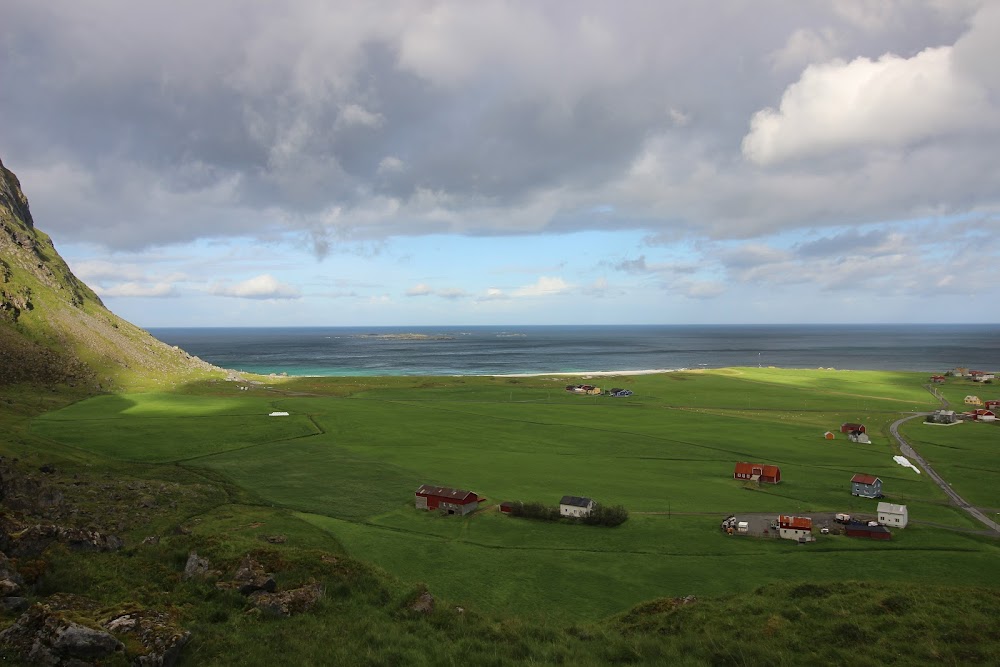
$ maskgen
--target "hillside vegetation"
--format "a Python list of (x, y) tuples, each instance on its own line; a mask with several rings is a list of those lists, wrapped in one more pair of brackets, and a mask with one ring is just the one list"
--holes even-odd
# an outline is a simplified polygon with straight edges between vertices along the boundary
[[(1000, 595), (994, 578), (1000, 547), (923, 476), (895, 464), (887, 426), (901, 414), (936, 407), (917, 374), (744, 368), (621, 378), (635, 393), (626, 399), (572, 395), (562, 390), (567, 378), (237, 378), (165, 345), (107, 311), (95, 294), (75, 278), (34, 224), (17, 180), (5, 169), (0, 187), (0, 260), (4, 275), (0, 329), (0, 658), (9, 664), (370, 665), (448, 664), (699, 665), (1000, 663)], [(850, 496), (848, 479), (861, 470), (882, 477), (889, 500), (909, 505), (913, 524), (882, 543), (825, 534), (812, 544), (728, 536), (718, 526), (730, 512), (871, 514), (874, 502)], [(996, 472), (989, 450), (1000, 426), (974, 423), (936, 433), (911, 422), (906, 433), (955, 476), (954, 487), (986, 507), (998, 505), (994, 491), (963, 470), (955, 451)], [(555, 503), (566, 493), (628, 508), (630, 520), (614, 528), (510, 518), (495, 511), (503, 499)], [(414, 510), (413, 490), (424, 483), (470, 488), (487, 498), (483, 508), (465, 518)], [(739, 459), (781, 464), (783, 483), (761, 488), (731, 478)], [(821, 436), (846, 420), (868, 424), (870, 446)]]
[(213, 370), (211, 366), (157, 340), (148, 333), (111, 313), (92, 290), (76, 278), (56, 251), (50, 238), (35, 228), (27, 200), (15, 175), (0, 163), (0, 370), (0, 386), (20, 383), (81, 385), (96, 391), (128, 387), (167, 386), (204, 376)]

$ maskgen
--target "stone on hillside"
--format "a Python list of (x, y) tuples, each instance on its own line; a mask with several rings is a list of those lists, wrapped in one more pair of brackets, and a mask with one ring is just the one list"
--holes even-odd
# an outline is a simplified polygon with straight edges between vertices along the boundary
[(8, 578), (0, 579), (0, 598), (8, 597), (20, 592), (22, 586)]
[(428, 591), (423, 591), (418, 597), (410, 606), (410, 610), (420, 613), (428, 614), (434, 611), (434, 596)]
[(266, 613), (286, 617), (294, 614), (303, 613), (313, 608), (323, 594), (323, 587), (318, 583), (312, 583), (302, 587), (286, 591), (276, 592), (258, 591), (251, 594), (250, 599), (257, 608)]
[(4, 613), (11, 614), (20, 613), (26, 610), (29, 606), (29, 602), (26, 598), (14, 596), (0, 598), (0, 610)]
[(248, 554), (241, 562), (233, 578), (238, 587), (239, 592), (244, 595), (249, 595), (258, 591), (271, 592), (275, 590), (276, 584), (272, 576), (266, 572), (262, 564)]
[(123, 645), (110, 634), (65, 619), (60, 613), (52, 611), (43, 605), (36, 604), (18, 618), (16, 622), (0, 634), (0, 645), (27, 663), (34, 665), (84, 665), (103, 660), (124, 649)]
[(196, 552), (192, 551), (190, 553), (184, 569), (183, 580), (189, 580), (198, 577), (205, 577), (209, 573), (210, 567), (210, 562), (206, 559), (199, 557)]
[(119, 635), (127, 635), (134, 638), (142, 645), (146, 652), (134, 658), (133, 663), (144, 667), (171, 667), (177, 660), (181, 651), (190, 639), (191, 634), (174, 625), (171, 618), (165, 613), (153, 610), (132, 611), (115, 617), (103, 624), (106, 629)]

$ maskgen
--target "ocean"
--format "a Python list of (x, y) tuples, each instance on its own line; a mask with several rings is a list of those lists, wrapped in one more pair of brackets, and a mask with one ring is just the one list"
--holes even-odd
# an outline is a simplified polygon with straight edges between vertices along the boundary
[(150, 328), (155, 337), (221, 367), (255, 373), (324, 376), (427, 375), (494, 375), (538, 373), (693, 369), (740, 366), (941, 372), (959, 366), (1000, 372), (1000, 324), (955, 325), (694, 325), (522, 326), (221, 328)]

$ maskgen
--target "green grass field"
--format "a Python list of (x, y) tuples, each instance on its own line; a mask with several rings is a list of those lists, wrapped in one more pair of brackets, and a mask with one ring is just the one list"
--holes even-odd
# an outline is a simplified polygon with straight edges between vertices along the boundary
[[(562, 390), (569, 378), (426, 378), (302, 379), (247, 393), (221, 384), (193, 386), (187, 394), (102, 395), (41, 416), (33, 424), (34, 433), (80, 451), (120, 460), (171, 463), (219, 474), (263, 504), (294, 511), (299, 519), (325, 532), (354, 557), (377, 565), (411, 582), (421, 581), (449, 599), (481, 610), (575, 621), (597, 619), (657, 596), (716, 595), (749, 590), (773, 580), (834, 583), (848, 578), (977, 586), (989, 581), (1000, 555), (996, 540), (919, 523), (970, 529), (981, 527), (945, 502), (944, 494), (927, 478), (895, 463), (887, 425), (908, 411), (934, 409), (938, 402), (923, 388), (924, 374), (743, 368), (618, 378), (636, 394), (624, 399), (572, 395)], [(823, 536), (813, 545), (724, 536), (717, 526), (724, 515), (750, 511), (805, 514), (818, 511), (874, 512), (876, 502), (851, 497), (849, 480), (856, 471), (880, 475), (888, 500), (909, 505), (912, 525), (887, 543)], [(618, 529), (539, 523), (500, 516), (492, 506), (502, 500), (536, 500), (555, 505), (563, 494), (591, 496), (601, 503), (626, 505), (633, 517)], [(984, 446), (963, 462), (938, 453), (957, 444), (913, 438), (958, 490), (988, 505), (991, 483), (959, 468), (997, 472), (996, 455)], [(489, 507), (463, 519), (413, 510), (413, 491), (422, 483), (467, 488), (487, 497)], [(752, 490), (732, 478), (733, 464), (742, 460), (779, 464), (784, 482)], [(838, 431), (843, 421), (864, 421), (873, 440), (871, 445), (850, 443)], [(268, 418), (274, 408), (291, 412), (291, 417)], [(832, 442), (821, 437), (827, 429), (838, 433)]]

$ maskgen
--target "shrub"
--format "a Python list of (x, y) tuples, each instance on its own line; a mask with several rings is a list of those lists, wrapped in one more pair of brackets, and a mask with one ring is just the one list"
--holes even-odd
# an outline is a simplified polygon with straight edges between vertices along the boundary
[(531, 502), (525, 503), (519, 501), (512, 503), (511, 512), (512, 516), (539, 520), (548, 521), (555, 521), (559, 520), (560, 516), (559, 508), (548, 506), (540, 502)]
[(629, 517), (628, 510), (622, 505), (610, 506), (597, 505), (589, 515), (583, 518), (583, 522), (589, 525), (599, 525), (611, 527), (620, 525), (626, 521)]

